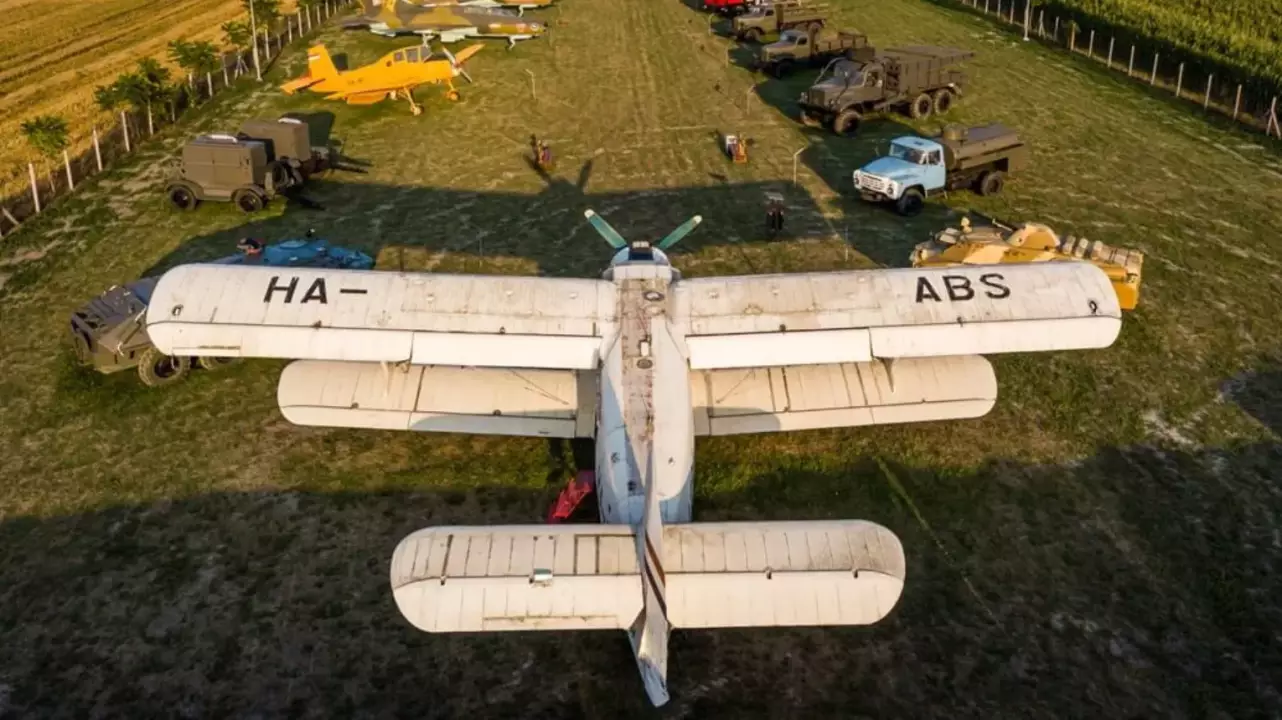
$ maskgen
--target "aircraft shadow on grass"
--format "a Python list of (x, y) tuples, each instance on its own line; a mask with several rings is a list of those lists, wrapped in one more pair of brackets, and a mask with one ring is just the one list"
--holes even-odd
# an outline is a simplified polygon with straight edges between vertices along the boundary
[[(1201, 450), (1107, 447), (1080, 463), (1044, 466), (995, 461), (973, 471), (951, 472), (868, 460), (832, 470), (782, 470), (757, 477), (735, 492), (700, 494), (702, 520), (865, 518), (886, 525), (902, 539), (909, 565), (905, 595), (889, 618), (872, 627), (678, 632), (673, 636), (672, 710), (676, 715), (944, 717), (1006, 709), (1011, 717), (1056, 716), (1088, 697), (1106, 705), (1110, 717), (1173, 717), (1208, 709), (1243, 718), (1275, 709), (1282, 658), (1272, 637), (1282, 623), (1275, 528), (1282, 503), (1274, 489), (1282, 447), (1275, 439), (1229, 449)], [(315, 714), (372, 717), (652, 717), (623, 637), (615, 632), (425, 635), (404, 622), (391, 600), (387, 563), (398, 540), (424, 525), (538, 522), (556, 490), (503, 487), (497, 477), (493, 485), (363, 493), (230, 492), (53, 518), (11, 517), (0, 523), (0, 663), (7, 705), (33, 715), (82, 714), (89, 706), (110, 715), (274, 716)], [(1234, 382), (1226, 395), (1276, 429), (1282, 374), (1274, 367)], [(325, 456), (281, 460), (279, 483), (332, 484)], [(382, 442), (382, 433), (340, 431), (356, 453)], [(428, 470), (427, 465), (397, 470), (408, 479)], [(162, 423), (157, 432), (184, 432)]]
[[(810, 194), (786, 181), (739, 183), (723, 179), (732, 172), (728, 157), (726, 175), (713, 177), (711, 185), (596, 193), (589, 189), (594, 161), (556, 160), (562, 166), (578, 167), (574, 181), (536, 167), (531, 156), (513, 157), (513, 167), (540, 175), (544, 188), (538, 193), (479, 191), (347, 181), (338, 174), (310, 183), (305, 196), (323, 209), (313, 210), (302, 204), (287, 204), (284, 213), (190, 240), (145, 271), (150, 276), (182, 263), (208, 260), (232, 253), (238, 239), (252, 236), (272, 243), (314, 229), (319, 238), (374, 254), (387, 245), (424, 247), (430, 250), (490, 257), (513, 257), (532, 261), (541, 275), (595, 277), (607, 266), (611, 252), (590, 227), (583, 214), (588, 208), (597, 211), (628, 240), (658, 240), (697, 213), (704, 222), (675, 248), (678, 253), (724, 243), (767, 243), (766, 192), (783, 194), (788, 207), (785, 229), (774, 240), (830, 236), (832, 232)], [(750, 272), (772, 272), (778, 268), (760, 267)]]

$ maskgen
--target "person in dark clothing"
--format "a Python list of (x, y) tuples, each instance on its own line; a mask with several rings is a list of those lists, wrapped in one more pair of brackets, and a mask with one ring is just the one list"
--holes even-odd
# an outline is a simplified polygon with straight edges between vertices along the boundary
[(783, 197), (775, 193), (767, 193), (767, 227), (769, 236), (773, 238), (783, 230), (784, 224), (784, 204)]
[(263, 242), (257, 239), (250, 237), (245, 237), (238, 241), (237, 245), (237, 249), (241, 250), (244, 254), (252, 258), (261, 254), (263, 249)]

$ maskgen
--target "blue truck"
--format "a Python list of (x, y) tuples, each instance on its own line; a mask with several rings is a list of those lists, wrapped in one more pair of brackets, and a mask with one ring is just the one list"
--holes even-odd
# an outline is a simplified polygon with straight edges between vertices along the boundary
[(1001, 192), (1007, 175), (1024, 169), (1029, 161), (1029, 150), (1015, 131), (1000, 123), (966, 129), (955, 125), (946, 126), (940, 135), (931, 137), (905, 136), (893, 139), (888, 155), (875, 159), (854, 172), (852, 177), (855, 189), (863, 200), (872, 202), (893, 203), (898, 214), (910, 216), (920, 213), (927, 197), (952, 190), (970, 188), (982, 195), (993, 195)]

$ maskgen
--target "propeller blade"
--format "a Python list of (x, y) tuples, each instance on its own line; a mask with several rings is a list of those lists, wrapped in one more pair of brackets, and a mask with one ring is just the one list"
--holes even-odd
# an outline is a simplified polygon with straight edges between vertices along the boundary
[(457, 68), (459, 72), (468, 82), (470, 84), (474, 83), (473, 79), (467, 71), (466, 71), (461, 65)]
[(589, 208), (584, 214), (588, 221), (603, 239), (615, 249), (620, 249), (627, 246), (627, 242), (602, 218)]
[(700, 215), (695, 215), (670, 233), (657, 244), (657, 248), (661, 250), (665, 250), (674, 245), (688, 234), (703, 221)]
[(456, 68), (460, 66), (459, 65), (454, 55), (442, 44), (441, 49), (442, 51), (448, 59), (451, 65)]

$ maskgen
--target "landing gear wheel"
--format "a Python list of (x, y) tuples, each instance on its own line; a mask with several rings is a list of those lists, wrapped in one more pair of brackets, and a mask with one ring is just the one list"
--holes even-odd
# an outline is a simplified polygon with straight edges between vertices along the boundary
[(233, 195), (232, 200), (241, 211), (247, 214), (251, 214), (262, 209), (264, 205), (263, 198), (256, 192), (252, 190), (243, 189), (236, 191)]
[(168, 196), (172, 204), (178, 209), (184, 211), (190, 211), (195, 209), (200, 202), (193, 190), (185, 185), (177, 184), (169, 187), (167, 191)]
[(160, 387), (172, 384), (177, 382), (187, 375), (191, 366), (191, 359), (182, 355), (178, 357), (166, 355), (153, 346), (144, 352), (138, 366), (138, 374), (142, 383), (149, 387)]
[(237, 362), (240, 358), (228, 357), (199, 356), (196, 361), (197, 366), (203, 370), (210, 371), (221, 369)]
[(954, 92), (946, 87), (935, 91), (933, 98), (933, 110), (936, 115), (942, 115), (947, 113), (951, 108), (954, 102)]
[(910, 114), (912, 118), (920, 120), (927, 118), (931, 115), (933, 104), (931, 97), (927, 93), (922, 93), (913, 100), (910, 106)]
[(858, 130), (861, 120), (861, 116), (856, 110), (845, 110), (837, 115), (833, 122), (833, 129), (835, 133), (842, 135), (854, 135)]
[(411, 107), (411, 112), (413, 116), (417, 116), (421, 115), (422, 111), (421, 107), (416, 105)]
[(456, 90), (451, 90), (446, 93), (447, 100), (454, 101), (458, 101), (461, 97), (460, 93)]
[(912, 217), (920, 214), (924, 205), (924, 199), (922, 193), (914, 187), (905, 191), (896, 202), (895, 206), (896, 212), (902, 216), (908, 217)]
[(985, 173), (980, 177), (978, 190), (980, 195), (989, 196), (999, 194), (1003, 188), (1004, 184), (1004, 177), (1002, 171), (994, 170)]

